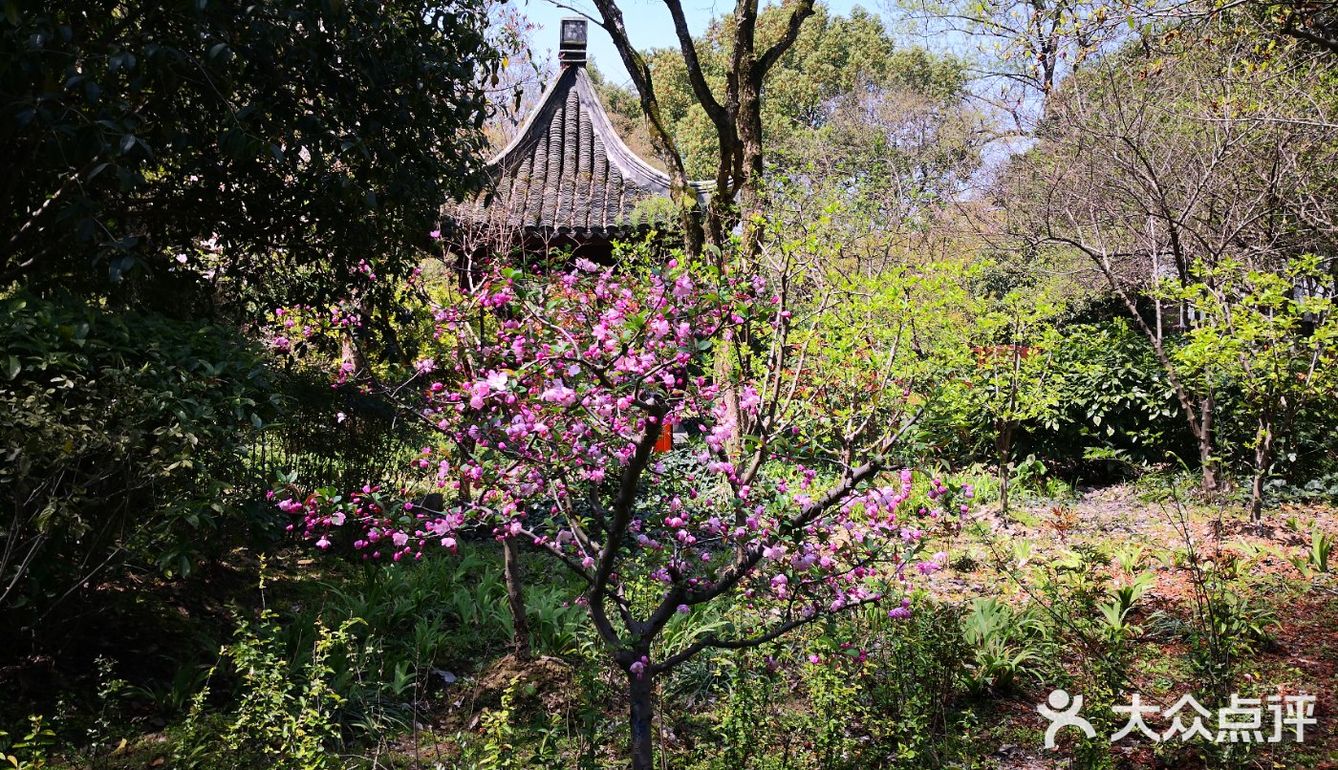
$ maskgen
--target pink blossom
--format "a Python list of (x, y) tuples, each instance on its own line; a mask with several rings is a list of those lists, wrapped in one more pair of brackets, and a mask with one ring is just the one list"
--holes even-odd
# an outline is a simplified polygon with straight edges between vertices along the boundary
[(739, 406), (741, 410), (748, 414), (756, 414), (759, 405), (761, 401), (758, 391), (751, 385), (747, 385), (740, 389), (739, 396)]
[(574, 403), (576, 396), (575, 391), (567, 387), (561, 380), (557, 380), (551, 385), (543, 391), (540, 397), (542, 401), (561, 404), (561, 405), (568, 406)]
[[(649, 579), (660, 584), (662, 614), (694, 611), (696, 601), (745, 555), (745, 572), (727, 588), (771, 622), (780, 617), (807, 618), (878, 601), (884, 591), (907, 591), (911, 581), (943, 566), (947, 558), (919, 556), (935, 524), (913, 514), (925, 497), (907, 469), (875, 469), (842, 488), (842, 477), (818, 468), (859, 468), (868, 458), (847, 458), (831, 430), (833, 410), (873, 408), (864, 392), (840, 392), (845, 376), (817, 380), (832, 369), (825, 364), (779, 373), (781, 385), (763, 367), (741, 367), (732, 383), (713, 375), (713, 341), (755, 339), (785, 343), (784, 335), (810, 321), (779, 323), (786, 297), (773, 297), (757, 274), (670, 259), (650, 274), (621, 272), (584, 260), (560, 275), (483, 268), (474, 289), (431, 311), (432, 334), (407, 383), (357, 382), (360, 392), (391, 388), (412, 419), (440, 434), (411, 463), (421, 478), (405, 487), (434, 486), (444, 497), (439, 512), (407, 503), (409, 493), (365, 488), (346, 497), (286, 490), (275, 498), (296, 534), (327, 549), (342, 525), (359, 558), (413, 561), (432, 543), (453, 551), (463, 527), (533, 544), (588, 580), (602, 567), (615, 590)], [(651, 447), (666, 427), (702, 420), (687, 449), (662, 455)], [(799, 396), (774, 420), (762, 420), (763, 392), (785, 395), (794, 376)], [(349, 302), (331, 312), (330, 327), (352, 329), (362, 315)], [(655, 673), (647, 657), (622, 664), (636, 677)], [(749, 463), (734, 467), (727, 449), (745, 444)], [(941, 507), (948, 488), (939, 479), (928, 490)], [(612, 551), (608, 526), (625, 520)], [(802, 332), (817, 335), (813, 356), (822, 355), (820, 327)], [(856, 359), (843, 364), (856, 369), (870, 363)], [(737, 394), (737, 410), (730, 409), (728, 393)], [(805, 466), (794, 457), (816, 457)]]
[(683, 300), (688, 298), (692, 293), (695, 287), (692, 278), (688, 273), (684, 272), (676, 279), (673, 289), (673, 295), (676, 299)]
[(910, 600), (904, 597), (899, 606), (893, 608), (888, 611), (888, 617), (894, 619), (903, 619), (911, 617)]
[(488, 374), (485, 380), (486, 383), (492, 391), (502, 392), (508, 387), (509, 377), (505, 372), (495, 371)]
[(649, 664), (649, 660), (647, 656), (643, 656), (629, 665), (629, 670), (635, 677), (640, 678), (643, 676), (646, 669)]

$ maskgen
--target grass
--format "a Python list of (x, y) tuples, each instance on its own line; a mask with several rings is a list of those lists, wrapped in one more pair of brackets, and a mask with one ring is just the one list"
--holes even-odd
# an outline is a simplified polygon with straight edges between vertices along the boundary
[[(720, 731), (738, 702), (735, 674), (743, 664), (770, 680), (755, 715), (741, 722), (755, 746), (790, 746), (791, 756), (804, 756), (826, 717), (812, 703), (841, 716), (832, 737), (850, 757), (902, 756), (900, 767), (1058, 768), (1056, 757), (1039, 749), (1045, 724), (1034, 708), (1057, 685), (1116, 701), (1134, 691), (1161, 705), (1204, 687), (1202, 652), (1196, 645), (1195, 575), (1207, 568), (1245, 606), (1277, 618), (1274, 644), (1251, 642), (1229, 665), (1233, 686), (1243, 693), (1319, 691), (1322, 713), (1332, 713), (1338, 654), (1338, 594), (1332, 574), (1292, 564), (1311, 553), (1318, 538), (1337, 529), (1331, 509), (1299, 506), (1270, 518), (1263, 529), (1244, 526), (1242, 514), (1195, 503), (1182, 523), (1205, 561), (1197, 567), (1187, 559), (1180, 522), (1163, 500), (1132, 486), (1074, 500), (1024, 499), (1006, 528), (995, 528), (986, 503), (972, 525), (939, 546), (950, 548), (951, 569), (932, 577), (921, 609), (926, 619), (963, 611), (983, 599), (1009, 609), (1006, 627), (978, 633), (956, 623), (902, 626), (852, 619), (803, 631), (751, 658), (723, 655), (698, 660), (661, 686), (663, 748), (674, 767), (719, 767)], [(130, 602), (123, 626), (109, 632), (124, 646), (135, 625), (151, 624), (164, 648), (189, 651), (171, 669), (118, 664), (114, 677), (133, 680), (101, 703), (96, 688), (42, 707), (61, 742), (85, 749), (53, 751), (49, 767), (151, 768), (181, 741), (181, 713), (237, 621), (268, 607), (283, 619), (278, 643), (296, 665), (307, 655), (316, 618), (330, 627), (356, 616), (357, 674), (342, 678), (341, 755), (350, 765), (367, 768), (479, 762), (503, 726), (516, 746), (545, 746), (532, 766), (618, 767), (623, 713), (618, 677), (601, 665), (578, 608), (568, 601), (578, 588), (549, 562), (530, 553), (524, 559), (533, 642), (546, 664), (520, 665), (502, 656), (511, 635), (495, 544), (481, 541), (455, 557), (432, 558), (406, 569), (366, 568), (294, 549), (267, 560), (264, 593), (260, 592), (261, 560), (244, 557), (185, 591), (161, 585), (110, 595), (112, 603)], [(1338, 755), (1338, 738), (1323, 723), (1306, 745), (1265, 746), (1248, 761), (1314, 767)], [(809, 651), (839, 649), (842, 643), (871, 651), (869, 662), (826, 679), (802, 662)], [(1173, 767), (1213, 767), (1240, 759), (1162, 745), (1154, 753)], [(211, 680), (210, 724), (221, 730), (238, 681), (224, 669)], [(1125, 597), (1124, 630), (1111, 631), (1100, 610), (1137, 576), (1149, 583), (1146, 593)], [(1100, 639), (1128, 676), (1120, 692), (1100, 695), (1110, 672), (1079, 635)], [(714, 621), (703, 613), (670, 634), (684, 644)], [(1153, 761), (1151, 746), (1131, 743), (1127, 759)], [(766, 675), (762, 654), (797, 663)], [(935, 675), (954, 668), (941, 695), (927, 688)], [(521, 683), (504, 715), (502, 695), (514, 680)], [(972, 688), (983, 659), (995, 669)], [(870, 746), (886, 746), (886, 754), (864, 755)], [(82, 652), (117, 652), (106, 644)]]

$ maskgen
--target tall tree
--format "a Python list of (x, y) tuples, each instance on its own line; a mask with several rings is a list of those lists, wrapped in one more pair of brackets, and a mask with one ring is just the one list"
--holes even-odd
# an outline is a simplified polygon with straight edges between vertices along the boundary
[(702, 67), (703, 49), (692, 37), (680, 0), (664, 0), (672, 18), (692, 95), (705, 113), (715, 134), (717, 153), (713, 169), (714, 188), (703, 218), (698, 216), (696, 195), (689, 183), (686, 163), (655, 85), (656, 79), (649, 57), (641, 53), (629, 38), (621, 9), (613, 0), (594, 0), (604, 29), (610, 34), (636, 89), (655, 149), (667, 168), (671, 181), (671, 194), (680, 211), (689, 253), (700, 253), (708, 244), (715, 253), (722, 254), (734, 222), (742, 223), (744, 256), (755, 262), (762, 237), (764, 146), (762, 87), (779, 61), (793, 46), (805, 21), (815, 14), (815, 0), (794, 0), (778, 6), (784, 22), (773, 32), (759, 26), (759, 3), (755, 0), (737, 0), (725, 44), (729, 53), (722, 83), (711, 83)]
[(1218, 487), (1214, 441), (1222, 367), (1199, 366), (1188, 372), (1177, 364), (1171, 333), (1194, 328), (1202, 319), (1185, 311), (1166, 319), (1161, 303), (1144, 312), (1141, 294), (1159, 279), (1185, 286), (1203, 281), (1211, 294), (1220, 266), (1239, 263), (1246, 271), (1280, 272), (1291, 259), (1307, 254), (1331, 254), (1338, 246), (1338, 190), (1330, 170), (1338, 160), (1338, 114), (1330, 86), (1335, 75), (1329, 57), (1292, 46), (1260, 47), (1257, 36), (1219, 25), (1207, 36), (1204, 28), (1173, 31), (1174, 49), (1152, 54), (1128, 49), (1068, 82), (1057, 92), (1038, 145), (1011, 169), (1005, 199), (1006, 228), (1033, 256), (1065, 250), (1086, 260), (1121, 301), (1152, 345), (1177, 395), (1187, 426), (1198, 442), (1205, 489)]
[(977, 91), (1010, 116), (1017, 129), (1030, 133), (1050, 96), (1063, 80), (1137, 29), (1128, 0), (901, 0), (900, 4), (933, 34), (962, 36), (976, 47), (975, 76), (986, 85)]
[(205, 289), (230, 284), (267, 295), (320, 297), (337, 292), (365, 258), (385, 275), (407, 268), (447, 197), (465, 193), (477, 179), (486, 105), (479, 83), (493, 79), (499, 63), (483, 1), (401, 2), (283, 0), (278, 3), (117, 1), (37, 3), (14, 1), (0, 20), (0, 140), (5, 179), (0, 182), (0, 209), (5, 235), (0, 245), (0, 281), (38, 289), (75, 288), (128, 300), (192, 307)]
[[(781, 57), (766, 83), (766, 98), (762, 101), (763, 137), (767, 150), (764, 169), (769, 216), (789, 232), (816, 225), (838, 241), (861, 268), (870, 269), (904, 257), (911, 244), (922, 239), (942, 207), (958, 195), (979, 166), (981, 147), (986, 136), (980, 116), (967, 105), (963, 62), (915, 47), (899, 48), (879, 18), (857, 7), (845, 18), (818, 4), (790, 50)], [(648, 52), (659, 104), (691, 178), (709, 177), (719, 155), (715, 129), (693, 92), (683, 54), (676, 48)], [(731, 18), (720, 18), (695, 38), (701, 67), (709, 83), (722, 83), (730, 61)], [(635, 146), (649, 147), (648, 131), (635, 91), (601, 80), (600, 95)], [(781, 6), (762, 9), (757, 27), (775, 33), (786, 18)], [(837, 219), (825, 215), (836, 206), (846, 213)]]
[[(913, 94), (940, 104), (950, 105), (961, 97), (965, 80), (961, 64), (953, 58), (934, 56), (919, 48), (898, 48), (880, 19), (858, 7), (848, 17), (838, 16), (819, 3), (790, 50), (780, 58), (767, 82), (762, 114), (765, 142), (781, 150), (792, 137), (809, 136), (834, 123), (851, 102), (885, 93)], [(716, 136), (708, 116), (694, 94), (683, 54), (676, 47), (650, 51), (646, 56), (656, 78), (655, 87), (664, 116), (682, 152), (689, 175), (700, 177), (711, 174), (718, 155)], [(716, 19), (695, 41), (704, 78), (715, 87), (724, 82), (730, 61), (731, 17)], [(768, 34), (777, 34), (786, 9), (773, 5), (760, 11), (758, 26)], [(631, 107), (639, 124), (642, 116), (635, 102), (622, 96), (618, 87), (605, 87), (611, 109), (627, 113)], [(769, 168), (785, 162), (774, 152), (766, 159)]]

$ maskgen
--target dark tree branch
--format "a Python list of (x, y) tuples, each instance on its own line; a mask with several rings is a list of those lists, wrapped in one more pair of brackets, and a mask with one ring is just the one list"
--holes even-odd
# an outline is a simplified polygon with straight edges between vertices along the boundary
[[(787, 620), (762, 633), (755, 636), (730, 639), (719, 639), (713, 633), (690, 645), (683, 650), (651, 666), (650, 671), (655, 675), (669, 671), (706, 648), (727, 649), (738, 649), (753, 648), (774, 640), (799, 627), (836, 613), (815, 610), (809, 614)], [(880, 599), (864, 599), (844, 606), (835, 612), (844, 612), (851, 609), (880, 601)]]
[[(851, 471), (844, 480), (830, 489), (807, 509), (788, 521), (788, 525), (797, 528), (802, 528), (815, 520), (830, 508), (845, 500), (861, 483), (875, 476), (884, 469), (883, 454), (892, 448), (923, 414), (922, 408), (894, 434), (885, 438), (878, 446), (872, 459)], [(730, 565), (724, 569), (719, 580), (703, 590), (685, 592), (683, 602), (690, 605), (708, 602), (730, 590), (749, 574), (761, 559), (761, 550), (755, 547), (746, 550)]]
[(670, 193), (679, 210), (688, 252), (695, 254), (700, 253), (704, 236), (695, 212), (697, 205), (696, 192), (689, 183), (683, 159), (665, 122), (655, 92), (651, 70), (645, 59), (632, 45), (627, 33), (623, 15), (614, 0), (593, 0), (603, 20), (600, 26), (608, 32), (636, 87), (643, 114), (647, 121), (653, 146), (667, 168), (670, 179)]
[(784, 35), (757, 59), (752, 74), (759, 86), (774, 65), (794, 43), (797, 39), (803, 22), (814, 14), (814, 0), (800, 0), (799, 5), (792, 11)]
[(701, 70), (699, 58), (687, 24), (680, 0), (663, 0), (673, 19), (675, 30), (686, 65), (688, 76), (694, 95), (716, 127), (717, 132), (733, 132), (733, 118), (715, 97)]
[(1284, 34), (1302, 40), (1306, 41), (1325, 49), (1331, 53), (1338, 54), (1338, 39), (1333, 39), (1322, 36), (1299, 27), (1290, 26), (1284, 28)]
[[(597, 628), (607, 644), (615, 648), (621, 645), (609, 621), (604, 605), (610, 578), (613, 572), (626, 535), (635, 503), (641, 475), (648, 463), (659, 435), (662, 418), (666, 409), (661, 404), (647, 416), (655, 418), (653, 423), (648, 422), (646, 431), (637, 443), (635, 452), (621, 474), (617, 496), (612, 507), (612, 518), (607, 541), (599, 558), (589, 596), (590, 611)], [(633, 634), (637, 633), (637, 628), (628, 628)]]

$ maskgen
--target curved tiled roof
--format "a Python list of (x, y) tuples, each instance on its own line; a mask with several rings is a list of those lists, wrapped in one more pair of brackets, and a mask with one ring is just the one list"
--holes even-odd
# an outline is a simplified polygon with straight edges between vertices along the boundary
[[(618, 137), (595, 92), (593, 83), (580, 63), (566, 65), (513, 140), (488, 163), (491, 187), (474, 198), (455, 206), (451, 215), (458, 223), (576, 235), (609, 236), (630, 225), (634, 209), (646, 199), (669, 197), (670, 178), (641, 159)], [(704, 196), (704, 184), (693, 183), (700, 197)]]

